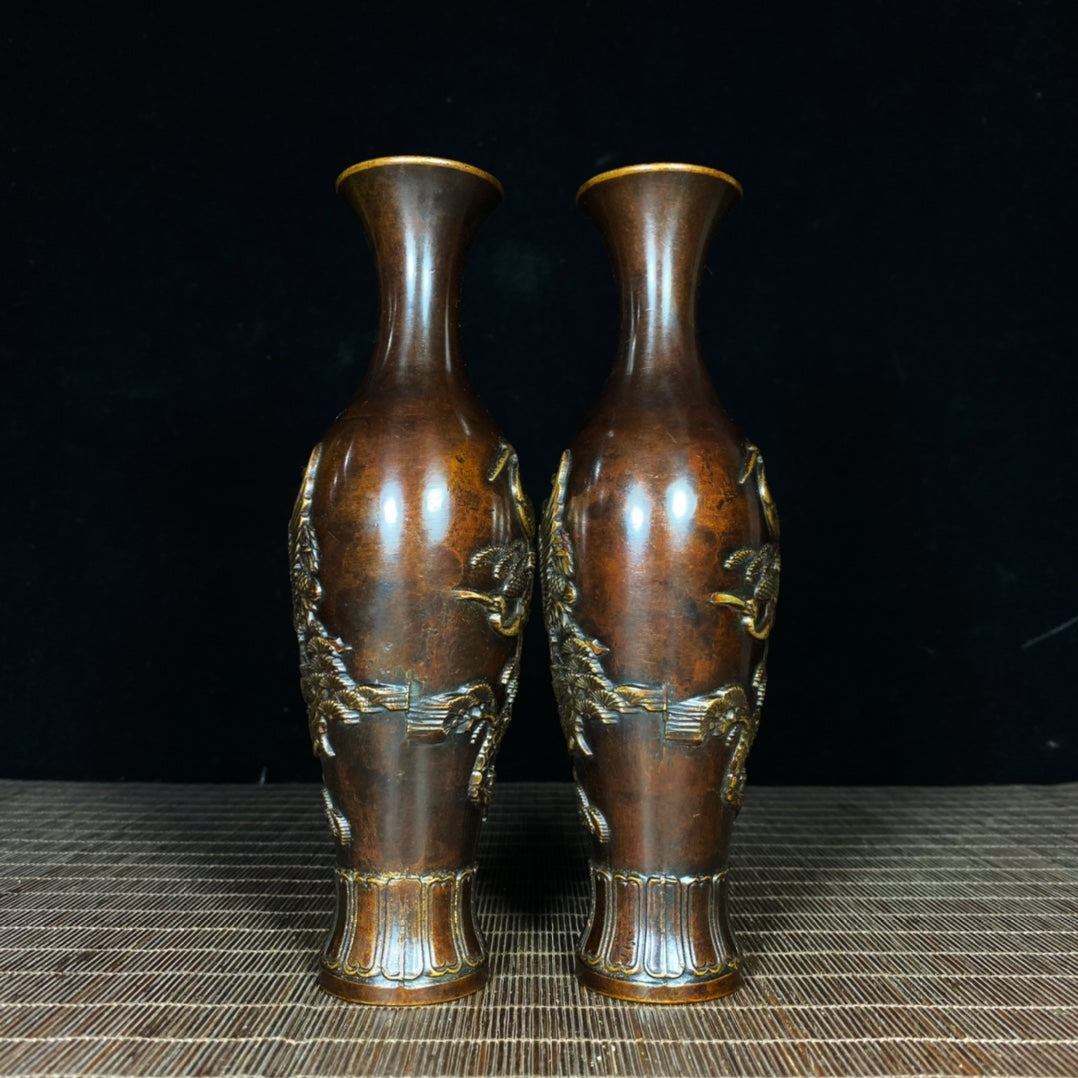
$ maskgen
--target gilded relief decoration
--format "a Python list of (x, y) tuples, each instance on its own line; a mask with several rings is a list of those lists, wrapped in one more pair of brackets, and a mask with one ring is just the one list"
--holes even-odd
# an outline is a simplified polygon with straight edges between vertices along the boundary
[(740, 572), (742, 579), (740, 593), (716, 592), (708, 600), (713, 604), (730, 606), (739, 612), (746, 631), (755, 639), (767, 640), (772, 628), (778, 594), (780, 563), (778, 544), (766, 543), (758, 548), (746, 547), (738, 549), (726, 558), (723, 564), (725, 569)]
[[(357, 683), (349, 672), (348, 659), (353, 649), (339, 637), (331, 635), (318, 615), (322, 589), (319, 579), (319, 547), (310, 516), (321, 446), (312, 451), (289, 528), (294, 624), (300, 651), (301, 691), (308, 708), (309, 728), (315, 755), (334, 757), (333, 729), (358, 724), (371, 715), (401, 713), (407, 739), (427, 743), (440, 743), (454, 734), (467, 734), (478, 748), (468, 787), (469, 800), (484, 807), (489, 803), (493, 781), (493, 760), (510, 717), (518, 682), (522, 628), (527, 619), (534, 560), (529, 538), (482, 549), (468, 561), (474, 577), (491, 581), (487, 590), (457, 588), (455, 597), (482, 605), (491, 629), (502, 637), (516, 637), (516, 647), (501, 671), (502, 706), (498, 706), (494, 686), (481, 678), (442, 693), (430, 694), (414, 681), (402, 684)], [(498, 462), (487, 476), (492, 481), (504, 473), (508, 476), (516, 514), (523, 525), (533, 527), (531, 509), (520, 485), (515, 453), (503, 444), (499, 446)], [(348, 844), (347, 820), (342, 828), (336, 820), (344, 818), (327, 804), (327, 813), (338, 841)]]
[[(609, 649), (582, 629), (574, 616), (577, 599), (574, 546), (565, 526), (567, 483), (573, 460), (570, 451), (563, 455), (544, 513), (540, 537), (543, 578), (544, 612), (550, 645), (553, 680), (564, 733), (570, 750), (592, 756), (588, 735), (589, 723), (613, 724), (626, 715), (648, 712), (661, 714), (665, 739), (698, 745), (715, 736), (726, 740), (731, 752), (722, 785), (723, 798), (736, 808), (740, 807), (745, 780), (744, 764), (758, 725), (766, 680), (765, 663), (761, 658), (748, 687), (733, 681), (709, 693), (684, 700), (670, 699), (668, 685), (615, 684), (606, 673), (602, 658)], [(729, 570), (739, 570), (746, 583), (745, 593), (714, 593), (710, 601), (736, 607), (748, 632), (757, 639), (765, 639), (770, 630), (777, 595), (778, 547), (772, 542), (755, 551), (734, 551), (723, 564)], [(771, 503), (758, 450), (752, 447), (743, 472), (743, 482), (755, 476), (769, 530), (778, 518)]]
[(468, 559), (470, 570), (487, 573), (492, 585), (485, 591), (459, 587), (453, 591), (459, 599), (479, 603), (486, 611), (489, 625), (499, 636), (515, 638), (515, 649), (502, 669), (499, 679), (503, 689), (503, 703), (494, 720), (483, 727), (476, 762), (469, 782), (469, 796), (475, 802), (485, 807), (491, 802), (494, 779), (494, 760), (510, 719), (518, 688), (523, 631), (529, 615), (535, 565), (534, 542), (534, 512), (522, 486), (517, 454), (508, 443), (500, 441), (486, 479), (492, 484), (505, 474), (513, 501), (514, 511), (525, 537), (505, 544), (491, 544), (480, 549)]
[(351, 842), (352, 836), (351, 827), (345, 815), (337, 806), (328, 788), (323, 786), (322, 792), (325, 814), (334, 837), (341, 846), (347, 847)]
[(600, 846), (605, 846), (610, 840), (610, 829), (604, 815), (590, 800), (574, 771), (574, 787), (577, 797), (580, 816), (586, 828)]
[(780, 532), (778, 512), (767, 482), (763, 458), (758, 447), (751, 443), (745, 443), (746, 456), (738, 480), (739, 486), (744, 486), (750, 478), (755, 478), (758, 495), (770, 538), (774, 542), (778, 541)]
[[(770, 633), (773, 625), (778, 594), (781, 563), (779, 545), (780, 530), (778, 512), (767, 482), (762, 454), (754, 444), (746, 442), (746, 455), (739, 477), (739, 485), (744, 486), (754, 480), (767, 531), (768, 541), (758, 548), (741, 548), (727, 557), (723, 564), (727, 570), (741, 570), (742, 586), (737, 592), (715, 592), (709, 602), (728, 606), (740, 613), (743, 627), (754, 638), (763, 641), (763, 649), (752, 677), (753, 730), (759, 725), (767, 684), (766, 666)], [(742, 769), (752, 740), (736, 746)]]
[(491, 627), (501, 636), (518, 637), (528, 618), (534, 568), (534, 514), (521, 482), (518, 457), (510, 445), (502, 440), (498, 445), (493, 462), (486, 475), (487, 482), (494, 483), (504, 474), (507, 479), (516, 517), (526, 537), (503, 544), (491, 544), (474, 553), (469, 560), (469, 569), (487, 572), (492, 580), (492, 588), (486, 592), (457, 587), (454, 592), (458, 597), (479, 602), (487, 611)]
[(740, 588), (733, 592), (716, 592), (710, 597), (709, 602), (730, 607), (739, 612), (746, 631), (757, 640), (767, 640), (773, 625), (778, 594), (781, 562), (779, 547), (779, 520), (776, 506), (767, 483), (763, 458), (758, 448), (751, 443), (746, 443), (746, 455), (737, 481), (743, 488), (751, 478), (755, 480), (756, 491), (762, 510), (769, 540), (759, 547), (742, 547), (730, 554), (724, 561), (724, 568), (741, 574)]
[(335, 974), (362, 980), (407, 984), (450, 976), (483, 964), (485, 952), (481, 934), (471, 915), (473, 904), (468, 900), (476, 870), (474, 865), (459, 871), (441, 871), (424, 875), (402, 873), (373, 875), (346, 868), (336, 868), (338, 908), (343, 911), (321, 957), (321, 967)]

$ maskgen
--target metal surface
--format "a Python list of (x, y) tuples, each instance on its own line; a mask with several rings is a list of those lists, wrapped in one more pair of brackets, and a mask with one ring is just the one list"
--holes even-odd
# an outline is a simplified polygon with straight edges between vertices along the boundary
[(364, 162), (342, 173), (337, 187), (363, 221), (378, 266), (381, 306), (379, 333), (368, 370), (355, 396), (310, 455), (289, 528), (294, 619), (312, 744), (323, 765), (325, 808), (337, 845), (337, 920), (322, 961), (321, 984), (336, 995), (364, 1003), (415, 1004), (451, 999), (481, 987), (488, 974), (482, 937), (474, 927), (471, 880), (478, 832), (494, 779), (494, 762), (517, 692), (522, 636), (532, 590), (534, 519), (520, 480), (518, 461), (468, 384), (457, 338), (457, 306), (465, 251), (477, 226), (501, 199), (501, 187), (487, 172), (443, 159), (404, 157)]
[(745, 440), (723, 409), (702, 360), (696, 333), (696, 300), (705, 251), (715, 229), (740, 196), (740, 187), (726, 174), (697, 166), (656, 165), (614, 170), (586, 183), (577, 197), (608, 245), (621, 295), (621, 331), (615, 364), (594, 413), (561, 459), (540, 529), (545, 615), (555, 690), (586, 822), (592, 835), (593, 914), (577, 955), (586, 985), (619, 998), (691, 1003), (735, 990), (741, 978), (737, 948), (727, 917), (726, 869), (730, 827), (742, 800), (747, 756), (758, 728), (766, 687), (767, 653), (780, 583), (779, 524), (759, 448)]
[(572, 974), (572, 952), (588, 914), (584, 834), (569, 785), (499, 785), (483, 835), (476, 889), (478, 922), (490, 943), (492, 978), (482, 993), (432, 1008), (357, 1008), (319, 992), (312, 979), (333, 903), (332, 866), (318, 787), (97, 785), (0, 782), (0, 1075), (262, 1075), (295, 1078), (327, 1075), (738, 1076), (1067, 1076), (1078, 1068), (1078, 787), (750, 789), (735, 831), (733, 916), (749, 976), (741, 991), (724, 999), (677, 1008), (622, 1002), (582, 990)]

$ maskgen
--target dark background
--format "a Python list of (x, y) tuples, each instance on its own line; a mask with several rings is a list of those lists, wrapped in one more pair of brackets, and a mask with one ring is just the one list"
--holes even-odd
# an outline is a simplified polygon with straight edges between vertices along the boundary
[[(562, 447), (583, 423), (612, 360), (618, 308), (601, 239), (572, 203), (576, 186), (598, 170), (650, 160), (688, 160), (732, 171), (747, 193), (714, 242), (701, 298), (703, 344), (717, 388), (744, 432), (763, 448), (783, 519), (784, 575), (767, 710), (750, 768), (755, 783), (1059, 781), (1078, 778), (1075, 718), (1078, 594), (1075, 569), (1075, 32), (1068, 2), (680, 4), (372, 5), (194, 9), (151, 1), (134, 7), (51, 5), (6, 14), (0, 42), (0, 152), (5, 221), (1, 309), (5, 486), (0, 773), (9, 777), (268, 781), (316, 778), (299, 693), (287, 591), (285, 528), (306, 455), (361, 379), (377, 314), (373, 269), (359, 224), (332, 191), (337, 171), (363, 158), (405, 152), (455, 157), (495, 172), (508, 194), (471, 251), (461, 333), (474, 385), (520, 454), (531, 499), (542, 500)], [(538, 617), (527, 634), (522, 692), (498, 767), (502, 779), (568, 777)]]

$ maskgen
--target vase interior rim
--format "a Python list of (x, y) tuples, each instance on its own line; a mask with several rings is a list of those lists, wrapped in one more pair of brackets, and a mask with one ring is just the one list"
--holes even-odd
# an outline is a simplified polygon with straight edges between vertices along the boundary
[(605, 171), (594, 176), (585, 182), (577, 191), (577, 199), (594, 186), (623, 176), (641, 173), (686, 172), (707, 175), (721, 180), (732, 186), (739, 195), (743, 195), (743, 188), (739, 181), (728, 173), (706, 166), (686, 163), (668, 162), (660, 162), (627, 166)]
[(393, 155), (364, 160), (348, 167), (339, 174), (335, 182), (335, 188), (339, 190), (341, 184), (349, 177), (359, 172), (375, 168), (398, 165), (413, 165), (448, 168), (468, 173), (488, 181), (504, 196), (504, 189), (500, 181), (492, 174), (475, 166), (452, 159), (421, 155)]

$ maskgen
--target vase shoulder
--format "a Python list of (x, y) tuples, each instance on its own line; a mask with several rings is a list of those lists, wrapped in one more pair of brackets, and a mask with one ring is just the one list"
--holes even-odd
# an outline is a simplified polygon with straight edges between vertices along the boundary
[(351, 672), (358, 681), (398, 683), (411, 678), (441, 692), (472, 677), (497, 675), (511, 642), (491, 630), (484, 604), (460, 600), (463, 589), (480, 594), (497, 585), (481, 555), (495, 548), (526, 563), (530, 555), (528, 530), (530, 510), (520, 489), (515, 453), (491, 428), (479, 432), (427, 421), (418, 415), (411, 420), (349, 420), (335, 425), (321, 445), (310, 510), (311, 527), (318, 538), (320, 567), (324, 590), (320, 613), (329, 632), (349, 642)]
[(751, 449), (719, 406), (700, 406), (672, 413), (611, 414), (611, 421), (591, 423), (573, 443), (565, 483), (564, 527), (576, 554), (577, 617), (583, 629), (609, 649), (605, 657), (609, 674), (617, 682), (667, 685), (677, 697), (691, 697), (727, 680), (747, 677), (749, 660), (737, 617), (709, 600), (730, 582), (731, 572), (724, 563), (738, 548), (763, 546), (768, 540), (768, 523), (755, 483), (743, 481)]

